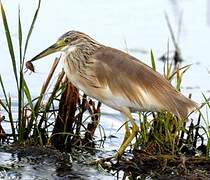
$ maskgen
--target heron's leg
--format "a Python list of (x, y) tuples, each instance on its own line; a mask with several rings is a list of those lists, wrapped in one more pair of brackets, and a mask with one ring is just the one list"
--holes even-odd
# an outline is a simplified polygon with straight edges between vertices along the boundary
[(127, 138), (122, 144), (118, 151), (119, 152), (115, 155), (118, 157), (122, 156), (122, 154), (123, 154), (125, 150), (137, 134), (139, 130), (139, 129), (134, 120), (131, 114), (129, 109), (128, 108), (124, 108), (120, 111), (123, 112), (125, 116), (129, 119), (132, 125), (132, 131)]
[(129, 119), (132, 125), (132, 130), (131, 134), (128, 126), (128, 121), (125, 126), (127, 134), (126, 132), (124, 140), (116, 155), (114, 156), (109, 157), (100, 159), (92, 162), (89, 164), (102, 164), (103, 162), (111, 160), (111, 159), (121, 157), (125, 150), (128, 146), (130, 143), (134, 138), (138, 132), (139, 131), (139, 127), (136, 124), (131, 114), (129, 109), (127, 108), (125, 108), (121, 109), (121, 111), (124, 115), (126, 118), (126, 120)]
[(123, 118), (126, 120), (125, 123), (124, 127), (125, 125), (125, 132), (124, 139), (122, 144), (125, 142), (130, 135), (130, 130), (128, 125), (127, 116), (126, 116), (122, 113), (121, 113)]
[(125, 125), (125, 134), (123, 142), (124, 143), (130, 135), (130, 130), (128, 124), (128, 122), (126, 122)]

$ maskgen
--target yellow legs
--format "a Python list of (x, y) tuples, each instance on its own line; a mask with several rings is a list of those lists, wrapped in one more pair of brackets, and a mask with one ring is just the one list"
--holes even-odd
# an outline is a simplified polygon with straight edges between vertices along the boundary
[(116, 155), (115, 154), (115, 158), (121, 157), (125, 150), (129, 145), (134, 138), (137, 134), (139, 130), (139, 129), (134, 120), (131, 114), (129, 109), (128, 108), (124, 108), (120, 111), (125, 115), (127, 121), (127, 117), (129, 119), (132, 125), (132, 130), (131, 134), (128, 126), (128, 122), (126, 122), (125, 127), (126, 133), (125, 131), (125, 136), (123, 142), (120, 147)]
[(121, 114), (122, 112), (125, 117), (125, 120), (129, 119), (132, 125), (132, 129), (131, 133), (130, 130), (128, 126), (128, 122), (126, 122), (125, 126), (125, 130), (126, 130), (123, 142), (120, 147), (117, 153), (113, 156), (105, 158), (100, 159), (90, 164), (100, 164), (106, 161), (110, 160), (114, 158), (117, 159), (121, 157), (126, 149), (132, 141), (137, 134), (139, 130), (139, 128), (136, 124), (131, 114), (129, 109), (128, 108), (124, 108), (122, 109), (121, 110)]
[[(125, 125), (125, 132), (124, 139), (122, 143), (123, 144), (127, 139), (130, 135), (130, 130), (128, 124), (130, 122), (126, 121), (124, 127)], [(126, 117), (125, 119), (127, 119)]]

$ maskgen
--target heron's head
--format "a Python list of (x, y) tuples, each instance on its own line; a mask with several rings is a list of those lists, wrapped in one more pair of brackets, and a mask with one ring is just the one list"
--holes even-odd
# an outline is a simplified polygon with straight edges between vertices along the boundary
[(39, 59), (46, 56), (56, 52), (62, 51), (67, 52), (65, 51), (71, 50), (77, 47), (86, 45), (91, 44), (97, 43), (97, 42), (87, 35), (81, 32), (77, 31), (70, 31), (64, 34), (58, 39), (56, 43), (52, 45), (40, 53), (30, 60), (31, 62)]

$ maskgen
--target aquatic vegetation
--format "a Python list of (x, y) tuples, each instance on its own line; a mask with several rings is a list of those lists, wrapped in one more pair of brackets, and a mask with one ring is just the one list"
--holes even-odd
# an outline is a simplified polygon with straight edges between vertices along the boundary
[[(23, 44), (22, 24), (21, 23), (20, 8), (18, 14), (18, 29), (17, 27), (18, 33), (19, 57), (15, 56), (15, 52), (13, 42), (9, 28), (6, 15), (5, 10), (1, 2), (1, 10), (3, 23), (9, 52), (12, 63), (12, 68), (15, 79), (17, 93), (18, 105), (18, 123), (14, 118), (12, 110), (12, 103), (11, 105), (12, 98), (8, 94), (10, 93), (6, 91), (2, 77), (0, 75), (0, 82), (2, 91), (5, 99), (0, 101), (1, 105), (8, 114), (11, 126), (13, 139), (15, 143), (16, 142), (22, 143), (27, 140), (31, 131), (32, 127), (39, 132), (39, 139), (41, 144), (42, 139), (41, 138), (40, 129), (38, 129), (37, 119), (41, 108), (41, 103), (43, 102), (43, 98), (45, 94), (50, 81), (56, 67), (60, 59), (56, 59), (51, 70), (47, 80), (45, 84), (43, 85), (42, 90), (40, 94), (37, 98), (33, 99), (31, 95), (30, 90), (25, 80), (24, 75), (25, 58), (29, 42), (38, 14), (40, 8), (41, 0), (39, 0), (38, 5), (36, 10), (31, 24), (27, 34), (25, 43)], [(28, 115), (30, 113), (30, 119), (29, 119)], [(17, 129), (15, 124), (17, 123)]]
[[(24, 72), (25, 57), (27, 50), (29, 40), (39, 11), (41, 1), (39, 1), (37, 9), (34, 15), (34, 17), (31, 25), (27, 35), (26, 41), (24, 45), (24, 49), (22, 49), (23, 45), (22, 40), (23, 40), (22, 33), (22, 29), (20, 13), (20, 9), (19, 8), (18, 15), (18, 31), (19, 53), (19, 62), (18, 61), (14, 51), (13, 43), (10, 32), (5, 11), (2, 2), (1, 5), (1, 13), (6, 36), (7, 42), (8, 47), (12, 64), (13, 73), (15, 77), (18, 101), (18, 124), (17, 135), (16, 133), (13, 114), (11, 108), (11, 98), (6, 91), (4, 85), (3, 80), (0, 75), (0, 81), (4, 96), (5, 101), (6, 103), (1, 102), (1, 104), (5, 110), (8, 114), (12, 130), (12, 135), (15, 143), (17, 141), (22, 142), (24, 138), (25, 128), (25, 124), (26, 124), (25, 120), (23, 116), (24, 102), (24, 98), (27, 97), (27, 99), (30, 105), (33, 106), (32, 99), (30, 94), (29, 89), (25, 81), (23, 70)], [(19, 68), (17, 67), (19, 63)]]
[[(56, 68), (61, 58), (56, 58), (42, 87), (41, 92), (34, 99), (30, 92), (30, 88), (25, 80), (24, 68), (25, 64), (25, 58), (28, 46), (39, 11), (41, 0), (39, 0), (37, 8), (27, 35), (25, 43), (23, 43), (22, 25), (21, 21), (20, 8), (18, 12), (18, 44), (19, 57), (15, 55), (15, 51), (5, 10), (1, 3), (1, 13), (9, 52), (12, 65), (11, 69), (15, 78), (15, 82), (17, 91), (18, 103), (18, 118), (16, 119), (12, 110), (12, 98), (7, 91), (5, 87), (4, 80), (0, 74), (0, 86), (4, 97), (0, 100), (0, 104), (8, 115), (11, 127), (13, 140), (11, 142), (22, 144), (26, 143), (43, 145), (50, 144), (54, 145), (57, 149), (71, 151), (73, 146), (83, 150), (88, 148), (94, 150), (94, 136), (96, 128), (99, 128), (101, 139), (104, 135), (103, 127), (99, 122), (101, 114), (100, 110), (101, 104), (100, 102), (95, 103), (84, 94), (81, 96), (76, 88), (65, 80), (63, 71), (60, 73), (52, 91), (48, 92), (49, 87)], [(210, 108), (209, 99), (203, 94), (204, 100), (203, 109), (206, 108), (206, 113), (205, 115), (200, 111), (197, 119), (182, 120), (168, 112), (161, 112), (157, 113), (151, 112), (141, 112), (137, 121), (140, 128), (133, 146), (132, 147), (134, 159), (136, 158), (136, 163), (142, 163), (142, 156), (149, 158), (143, 162), (153, 162), (154, 159), (162, 163), (168, 162), (177, 164), (185, 162), (184, 156), (197, 156), (207, 163), (207, 160), (210, 156), (210, 122), (208, 118), (208, 112)], [(181, 86), (183, 78), (190, 66), (188, 65), (181, 67), (178, 61), (175, 63), (168, 58), (169, 50), (166, 54), (163, 72), (164, 77), (170, 81), (175, 86), (178, 91), (181, 91)], [(151, 49), (151, 66), (155, 71), (157, 68), (155, 57)], [(33, 72), (36, 71), (32, 63), (27, 62), (25, 67)], [(89, 113), (88, 117), (84, 118), (85, 112)], [(180, 51), (177, 45), (176, 52)], [(5, 134), (3, 130), (0, 125), (0, 130)], [(59, 104), (58, 110), (55, 104)], [(194, 160), (189, 158), (187, 162)], [(50, 94), (48, 98), (45, 94)], [(198, 165), (201, 161), (196, 162)], [(173, 34), (172, 30), (169, 31)], [(201, 123), (203, 121), (205, 125)]]
[[(23, 43), (22, 26), (20, 12), (20, 8), (18, 12), (18, 33), (19, 57), (16, 57), (12, 39), (7, 20), (7, 17), (2, 3), (1, 8), (2, 17), (10, 58), (12, 62), (12, 66), (11, 68), (15, 78), (17, 92), (18, 106), (18, 121), (14, 118), (14, 114), (12, 111), (12, 98), (6, 90), (4, 84), (2, 77), (0, 75), (0, 83), (4, 98), (0, 100), (0, 104), (8, 114), (12, 131), (13, 140), (9, 142), (38, 144), (44, 145), (48, 143), (52, 143), (56, 147), (61, 149), (65, 148), (68, 152), (72, 149), (68, 146), (74, 143), (76, 147), (79, 144), (88, 144), (92, 139), (99, 120), (100, 113), (100, 103), (95, 107), (93, 100), (87, 100), (86, 95), (80, 96), (77, 89), (65, 80), (64, 72), (60, 73), (52, 91), (53, 92), (48, 92), (55, 70), (61, 58), (56, 58), (42, 87), (39, 95), (35, 98), (32, 97), (30, 90), (25, 80), (24, 67), (25, 67), (35, 73), (35, 69), (32, 63), (25, 61), (26, 54), (30, 38), (32, 34), (39, 11), (41, 3), (41, 0), (39, 0), (38, 5), (33, 18), (24, 44)], [(89, 112), (90, 116), (83, 121), (83, 115), (85, 111)], [(55, 108), (55, 104), (59, 104), (59, 110)], [(92, 119), (88, 124), (87, 119)], [(46, 94), (50, 94), (49, 98)], [(55, 124), (51, 119), (55, 120)], [(6, 136), (10, 136), (8, 133)], [(86, 125), (82, 124), (86, 123)]]

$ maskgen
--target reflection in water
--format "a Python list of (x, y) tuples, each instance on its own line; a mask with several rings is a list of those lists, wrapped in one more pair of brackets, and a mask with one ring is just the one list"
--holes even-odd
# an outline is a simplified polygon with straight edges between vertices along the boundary
[(21, 151), (14, 154), (10, 153), (0, 152), (0, 179), (4, 179), (15, 180), (19, 179), (34, 180), (41, 179), (39, 180), (62, 179), (86, 179), (93, 180), (98, 179), (103, 180), (114, 179), (114, 177), (108, 173), (104, 172), (105, 173), (100, 173), (96, 168), (82, 164), (74, 162), (73, 167), (66, 165), (70, 163), (62, 163), (62, 159), (59, 160), (53, 153), (49, 154), (46, 152), (41, 155), (39, 151), (35, 156), (34, 153), (36, 152), (30, 152), (31, 150), (26, 151)]
[[(206, 0), (205, 7), (203, 1), (190, 0), (155, 0), (135, 0), (131, 1), (125, 0), (106, 1), (102, 0), (82, 1), (71, 1), (61, 0), (59, 1), (43, 1), (37, 24), (35, 27), (28, 53), (28, 58), (40, 51), (53, 42), (58, 35), (70, 29), (75, 29), (80, 30), (92, 35), (97, 39), (106, 44), (118, 48), (124, 49), (123, 37), (125, 38), (128, 45), (129, 53), (145, 61), (145, 63), (150, 64), (150, 57), (149, 50), (152, 48), (157, 58), (167, 50), (167, 42), (170, 35), (164, 17), (164, 12), (167, 11), (174, 29), (177, 30), (179, 23), (177, 23), (183, 10), (183, 25), (180, 40), (180, 44), (186, 64), (193, 64), (189, 71), (186, 75), (183, 83), (186, 87), (183, 90), (185, 95), (191, 92), (198, 102), (202, 96), (200, 92), (210, 88), (206, 79), (209, 75), (205, 68), (210, 65), (208, 48), (210, 40), (209, 31), (206, 25), (210, 26), (210, 0)], [(123, 122), (119, 120), (112, 110), (103, 106), (103, 112), (108, 112), (114, 116), (102, 115), (101, 123), (105, 129), (107, 136), (115, 135), (119, 138), (114, 138), (106, 141), (104, 149), (117, 149), (120, 143), (119, 132), (116, 130), (121, 126)], [(26, 79), (32, 89), (32, 94), (36, 96), (38, 91), (39, 93), (42, 82), (45, 78), (51, 62), (50, 59), (36, 64), (39, 73), (31, 75), (26, 75)], [(9, 1), (3, 0), (10, 20), (11, 31), (15, 39), (17, 31), (15, 22), (17, 13), (18, 1)], [(21, 0), (19, 3), (22, 10), (21, 16), (23, 17), (24, 31), (31, 20), (31, 16), (29, 16), (36, 6), (33, 3), (26, 0)], [(7, 87), (12, 95), (14, 89), (12, 76), (7, 63), (2, 64), (1, 60), (0, 73), (2, 74)], [(0, 51), (1, 57), (5, 62), (9, 62), (7, 47), (5, 45), (6, 42), (3, 28), (0, 28)], [(78, 165), (74, 171), (81, 170), (81, 172), (91, 174), (92, 168), (86, 171)], [(0, 154), (0, 162), (10, 162), (14, 160), (5, 161), (5, 158), (11, 155)], [(49, 171), (44, 169), (44, 174), (53, 172), (53, 168)], [(158, 66), (160, 72), (162, 72), (161, 62)], [(30, 171), (31, 166), (29, 169), (21, 169), (21, 171)], [(39, 176), (40, 171), (32, 171)], [(17, 177), (21, 176), (20, 172), (16, 172)], [(199, 66), (193, 65), (197, 62), (201, 63)], [(205, 21), (204, 25), (201, 23), (205, 16)], [(5, 127), (8, 133), (10, 128)], [(170, 48), (173, 46), (170, 40)], [(206, 11), (206, 14), (201, 13)], [(14, 103), (13, 107), (17, 106)], [(123, 133), (120, 134), (123, 138)], [(94, 174), (93, 177), (98, 175)], [(192, 89), (191, 87), (197, 87)]]

